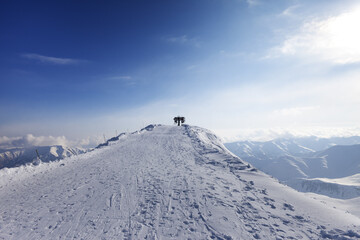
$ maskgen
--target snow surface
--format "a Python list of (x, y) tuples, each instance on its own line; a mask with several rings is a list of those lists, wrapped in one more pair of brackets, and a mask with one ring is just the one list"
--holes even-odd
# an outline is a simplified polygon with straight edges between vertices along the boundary
[(228, 151), (214, 134), (204, 129), (185, 125), (181, 127), (152, 125), (140, 131), (130, 134), (123, 135), (115, 141), (91, 152), (65, 159), (59, 162), (42, 163), (37, 166), (25, 166), (0, 170), (0, 239), (317, 239), (321, 238), (340, 239), (359, 239), (360, 218), (340, 209), (336, 209), (304, 194), (297, 192), (265, 174), (256, 170), (249, 164), (241, 160)]
[(306, 193), (306, 195), (312, 198), (320, 201), (324, 204), (329, 206), (333, 208), (340, 209), (344, 211), (348, 212), (360, 218), (360, 207), (359, 209), (360, 203), (360, 197), (349, 199), (342, 199), (332, 198), (330, 197), (308, 192), (310, 193)]
[(300, 191), (305, 192), (311, 192), (324, 195), (335, 198), (344, 199), (348, 199), (360, 197), (360, 174), (356, 174), (348, 177), (334, 179), (324, 178), (302, 179), (296, 179), (285, 182), (288, 185)]
[(354, 175), (342, 178), (333, 179), (325, 178), (315, 178), (318, 180), (325, 181), (323, 182), (333, 183), (350, 186), (360, 186), (360, 174), (356, 174)]
[(328, 196), (333, 198), (344, 199), (350, 199), (360, 197), (360, 187), (355, 185), (356, 186), (350, 185), (345, 185), (337, 183), (324, 181), (320, 179), (297, 179), (295, 180), (286, 182), (287, 185), (302, 192), (310, 192), (314, 193)]

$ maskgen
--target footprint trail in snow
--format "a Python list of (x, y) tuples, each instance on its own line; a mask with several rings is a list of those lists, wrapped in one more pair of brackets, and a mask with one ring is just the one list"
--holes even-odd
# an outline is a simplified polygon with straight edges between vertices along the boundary
[(360, 219), (352, 215), (330, 207), (282, 185), (267, 175), (258, 171), (229, 152), (217, 137), (207, 130), (186, 125), (182, 127), (153, 125), (133, 134), (122, 134), (117, 141), (89, 153), (34, 167), (30, 166), (0, 170), (0, 239), (317, 239), (321, 238), (344, 239), (359, 239)]

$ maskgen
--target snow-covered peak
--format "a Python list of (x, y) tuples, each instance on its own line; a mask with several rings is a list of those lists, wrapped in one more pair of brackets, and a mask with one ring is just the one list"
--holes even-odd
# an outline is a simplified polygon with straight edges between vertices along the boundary
[(106, 146), (84, 154), (67, 158), (61, 161), (19, 168), (15, 171), (0, 171), (0, 238), (7, 239), (176, 239), (315, 239), (324, 238), (341, 239), (360, 237), (359, 233), (360, 219), (348, 213), (335, 209), (279, 183), (274, 179), (259, 171), (226, 150), (219, 138), (209, 131), (202, 128), (190, 126), (155, 126), (135, 133), (123, 135)]

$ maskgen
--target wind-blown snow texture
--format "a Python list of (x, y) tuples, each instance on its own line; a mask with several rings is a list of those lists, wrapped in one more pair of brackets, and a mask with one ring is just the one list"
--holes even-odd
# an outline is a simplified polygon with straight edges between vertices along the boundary
[(187, 126), (149, 126), (141, 131), (123, 135), (109, 145), (85, 154), (64, 159), (60, 162), (43, 163), (38, 166), (31, 166), (0, 170), (0, 239), (202, 239), (316, 239), (320, 238), (343, 239), (359, 238), (360, 219), (350, 214), (334, 209), (278, 183), (267, 175), (260, 172), (227, 151), (217, 137), (205, 129)]

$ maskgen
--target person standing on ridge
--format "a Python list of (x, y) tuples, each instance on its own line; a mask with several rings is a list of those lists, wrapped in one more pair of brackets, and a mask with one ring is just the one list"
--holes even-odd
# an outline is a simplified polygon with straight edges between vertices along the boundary
[(185, 122), (185, 117), (176, 116), (178, 117), (174, 117), (174, 122), (178, 124), (178, 126), (179, 126)]

